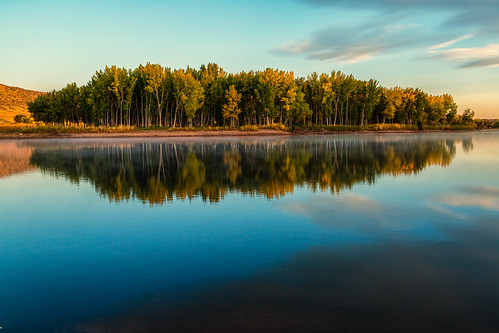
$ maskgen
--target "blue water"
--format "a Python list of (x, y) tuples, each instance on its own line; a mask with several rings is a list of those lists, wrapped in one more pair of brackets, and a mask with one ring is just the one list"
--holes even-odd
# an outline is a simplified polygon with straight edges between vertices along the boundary
[(5, 169), (0, 184), (0, 324), (3, 332), (28, 332), (275, 331), (385, 330), (389, 331), (454, 330), (494, 331), (499, 325), (499, 131), (461, 133), (238, 139), (151, 139), (107, 140), (101, 139), (0, 141), (0, 167)]

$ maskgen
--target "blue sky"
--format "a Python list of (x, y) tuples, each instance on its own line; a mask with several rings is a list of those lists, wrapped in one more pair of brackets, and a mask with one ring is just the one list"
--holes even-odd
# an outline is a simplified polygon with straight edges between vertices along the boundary
[(297, 76), (305, 76), (313, 72), (340, 70), (361, 79), (375, 78), (384, 86), (418, 87), (432, 94), (451, 93), (462, 110), (468, 107), (474, 109), (478, 117), (499, 118), (499, 2), (494, 0), (279, 0), (229, 1), (225, 0), (203, 1), (112, 0), (62, 1), (57, 0), (35, 1), (2, 0), (0, 14), (0, 83), (43, 91), (60, 88), (69, 82), (86, 83), (96, 70), (112, 65), (133, 68), (148, 61), (175, 68), (190, 66), (197, 67), (204, 63), (215, 62), (230, 72), (270, 67), (294, 71)]

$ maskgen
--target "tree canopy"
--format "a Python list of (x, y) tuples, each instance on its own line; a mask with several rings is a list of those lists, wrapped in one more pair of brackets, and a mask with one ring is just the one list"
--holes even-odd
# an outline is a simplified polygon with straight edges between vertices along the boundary
[(296, 125), (363, 125), (376, 123), (423, 124), (435, 125), (442, 124), (462, 124), (473, 121), (473, 114), (470, 110), (463, 116), (457, 115), (457, 106), (450, 94), (432, 95), (417, 88), (387, 88), (380, 86), (378, 80), (360, 80), (338, 71), (320, 74), (313, 73), (306, 77), (295, 77), (294, 72), (268, 68), (263, 71), (253, 71), (230, 74), (214, 63), (201, 66), (199, 70), (191, 68), (183, 69), (173, 69), (156, 64), (147, 63), (132, 70), (113, 66), (97, 71), (87, 84), (79, 87), (74, 82), (59, 90), (41, 95), (27, 106), (35, 121), (50, 123), (81, 123), (97, 126), (126, 126), (151, 127), (218, 126), (230, 121), (230, 125), (264, 125), (277, 123), (292, 127)]

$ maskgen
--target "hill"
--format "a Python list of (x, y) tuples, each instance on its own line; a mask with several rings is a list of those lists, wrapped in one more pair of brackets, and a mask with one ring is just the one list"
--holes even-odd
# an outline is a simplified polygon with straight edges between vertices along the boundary
[(33, 101), (41, 92), (23, 89), (21, 88), (8, 86), (6, 85), (0, 84), (0, 124), (9, 124), (14, 123), (14, 116), (18, 114), (29, 115), (27, 108), (27, 102)]
[(22, 146), (17, 143), (8, 143), (2, 142), (2, 148), (0, 151), (0, 178), (6, 177), (12, 175), (25, 172), (37, 168), (30, 164), (30, 159), (34, 149), (28, 147)]

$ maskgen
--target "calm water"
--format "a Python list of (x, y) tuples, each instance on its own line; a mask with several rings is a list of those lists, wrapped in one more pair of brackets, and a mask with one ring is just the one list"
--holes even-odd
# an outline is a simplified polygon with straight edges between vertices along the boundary
[(0, 141), (0, 325), (3, 332), (245, 332), (249, 331), (312, 332), (339, 330), (378, 331), (498, 331), (499, 322), (499, 131), (462, 133), (274, 138), (211, 139), (53, 140)]

